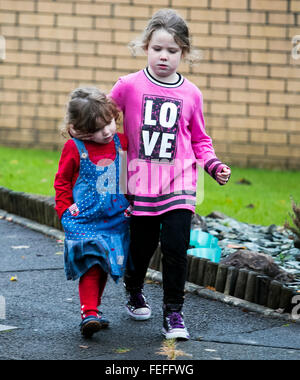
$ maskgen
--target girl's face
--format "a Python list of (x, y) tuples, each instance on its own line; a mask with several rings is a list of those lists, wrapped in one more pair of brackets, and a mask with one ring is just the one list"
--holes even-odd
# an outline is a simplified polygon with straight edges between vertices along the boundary
[(72, 125), (71, 126), (70, 130), (72, 135), (73, 136), (82, 140), (87, 141), (92, 141), (101, 144), (107, 144), (112, 141), (114, 136), (116, 132), (116, 124), (115, 119), (112, 119), (111, 123), (103, 127), (94, 133), (92, 134), (81, 134), (77, 132), (74, 129)]
[(116, 124), (115, 119), (112, 119), (111, 123), (109, 124), (108, 124), (96, 132), (92, 135), (91, 141), (93, 141), (100, 144), (106, 144), (112, 141), (114, 136), (116, 132)]
[(150, 73), (153, 77), (159, 80), (163, 80), (164, 82), (173, 83), (178, 79), (176, 71), (178, 66), (179, 66), (182, 55), (182, 50), (180, 46), (176, 43), (173, 36), (168, 32), (164, 29), (159, 29), (153, 32), (151, 39), (146, 50), (148, 58), (148, 65)]

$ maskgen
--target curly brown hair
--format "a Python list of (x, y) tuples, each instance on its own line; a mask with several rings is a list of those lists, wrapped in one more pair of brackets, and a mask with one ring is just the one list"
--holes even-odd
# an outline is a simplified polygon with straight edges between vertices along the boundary
[(102, 91), (95, 87), (83, 87), (75, 89), (71, 92), (69, 101), (67, 107), (65, 118), (65, 124), (62, 130), (63, 135), (68, 135), (72, 125), (74, 130), (82, 134), (92, 134), (101, 129), (105, 126), (111, 123), (114, 118), (117, 122), (119, 115), (119, 111), (113, 100)]

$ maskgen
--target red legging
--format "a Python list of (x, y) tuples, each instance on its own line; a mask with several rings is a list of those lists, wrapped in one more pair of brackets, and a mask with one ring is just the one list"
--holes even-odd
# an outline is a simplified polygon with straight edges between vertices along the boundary
[(107, 280), (107, 273), (98, 265), (93, 265), (84, 275), (80, 277), (79, 282), (79, 295), (81, 306), (81, 311), (82, 319), (88, 316), (92, 315), (97, 316), (98, 312), (98, 307), (101, 303), (101, 299)]

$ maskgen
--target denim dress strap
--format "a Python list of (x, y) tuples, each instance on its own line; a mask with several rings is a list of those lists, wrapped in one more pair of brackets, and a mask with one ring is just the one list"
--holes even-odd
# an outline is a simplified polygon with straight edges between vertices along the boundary
[(123, 150), (120, 142), (119, 136), (118, 136), (116, 132), (114, 136), (114, 141), (117, 154), (118, 154), (119, 150)]
[(88, 158), (88, 152), (83, 141), (76, 138), (73, 138), (73, 140), (75, 143), (79, 152), (79, 154), (80, 158), (84, 158), (84, 159)]

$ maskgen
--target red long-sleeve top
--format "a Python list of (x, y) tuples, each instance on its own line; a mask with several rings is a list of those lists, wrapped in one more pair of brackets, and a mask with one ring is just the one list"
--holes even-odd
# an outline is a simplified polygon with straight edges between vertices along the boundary
[[(70, 138), (64, 145), (59, 162), (58, 171), (55, 177), (54, 185), (55, 191), (55, 202), (56, 204), (55, 209), (60, 219), (61, 218), (65, 210), (74, 203), (73, 198), (72, 191), (79, 174), (80, 164), (80, 158), (78, 150), (74, 141)], [(85, 146), (88, 152), (90, 160), (96, 165), (100, 160), (105, 159), (115, 160), (116, 152), (114, 140), (107, 144), (100, 144), (89, 141), (85, 141)], [(127, 140), (124, 134), (118, 133), (118, 135), (123, 150), (127, 151)]]

